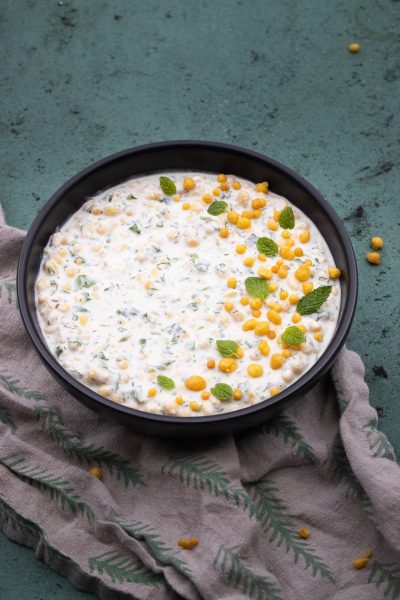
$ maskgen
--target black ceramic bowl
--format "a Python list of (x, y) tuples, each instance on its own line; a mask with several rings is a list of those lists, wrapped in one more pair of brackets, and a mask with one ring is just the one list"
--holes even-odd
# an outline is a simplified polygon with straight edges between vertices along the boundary
[[(355, 310), (358, 286), (356, 261), (349, 237), (341, 221), (333, 209), (317, 190), (301, 177), (286, 167), (271, 159), (251, 151), (221, 143), (196, 141), (173, 141), (142, 146), (117, 153), (86, 168), (62, 186), (47, 202), (36, 218), (28, 231), (20, 257), (17, 276), (18, 298), (22, 318), (33, 344), (50, 372), (72, 396), (107, 419), (112, 419), (138, 432), (166, 436), (184, 436), (221, 434), (241, 430), (260, 424), (311, 388), (331, 366), (348, 333)], [(72, 377), (58, 362), (47, 347), (39, 327), (35, 306), (34, 286), (44, 248), (50, 236), (88, 197), (105, 188), (113, 186), (131, 177), (153, 171), (164, 171), (173, 169), (184, 169), (231, 173), (255, 182), (268, 180), (271, 190), (288, 198), (311, 218), (328, 243), (336, 264), (342, 270), (340, 314), (335, 334), (323, 355), (303, 376), (276, 396), (235, 412), (201, 417), (179, 417), (156, 415), (129, 408), (102, 397)]]

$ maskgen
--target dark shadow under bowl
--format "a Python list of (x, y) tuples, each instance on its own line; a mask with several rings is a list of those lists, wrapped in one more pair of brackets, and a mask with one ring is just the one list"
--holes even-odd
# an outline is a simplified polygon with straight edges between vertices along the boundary
[[(213, 142), (191, 141), (173, 141), (146, 145), (120, 152), (93, 164), (68, 181), (49, 199), (32, 224), (26, 236), (18, 265), (17, 284), (19, 308), (27, 331), (44, 364), (61, 385), (75, 398), (107, 419), (112, 419), (140, 433), (174, 437), (181, 436), (224, 434), (245, 429), (260, 424), (287, 405), (300, 397), (326, 373), (344, 342), (349, 330), (355, 310), (358, 286), (356, 261), (351, 243), (343, 224), (331, 206), (313, 186), (282, 164), (260, 154), (234, 146)], [(117, 404), (99, 395), (72, 377), (58, 362), (48, 348), (41, 333), (36, 313), (34, 287), (43, 251), (51, 234), (77, 210), (88, 197), (105, 188), (112, 187), (129, 178), (153, 171), (165, 171), (174, 169), (195, 170), (233, 174), (255, 182), (268, 180), (272, 191), (286, 197), (312, 220), (325, 238), (334, 258), (335, 264), (342, 270), (340, 315), (334, 337), (321, 357), (303, 376), (277, 395), (246, 408), (229, 413), (200, 417), (176, 417), (151, 414)]]

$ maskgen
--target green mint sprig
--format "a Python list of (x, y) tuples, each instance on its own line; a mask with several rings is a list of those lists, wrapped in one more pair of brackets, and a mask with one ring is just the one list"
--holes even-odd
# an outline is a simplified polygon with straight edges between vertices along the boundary
[(175, 183), (172, 180), (165, 176), (162, 176), (159, 178), (161, 190), (168, 196), (172, 196), (172, 195), (176, 194), (177, 191)]
[(286, 206), (280, 213), (279, 220), (279, 224), (282, 228), (287, 229), (293, 229), (295, 225), (295, 223), (294, 214), (292, 208), (290, 206)]
[(170, 390), (174, 389), (175, 385), (175, 382), (170, 378), (166, 376), (160, 375), (158, 376), (157, 377), (157, 381), (160, 386), (161, 387), (166, 390), (170, 391)]
[(271, 239), (266, 237), (262, 237), (257, 240), (256, 246), (259, 252), (269, 257), (275, 257), (278, 253), (278, 245)]
[(218, 351), (220, 352), (221, 356), (225, 358), (235, 356), (237, 356), (238, 347), (237, 343), (231, 340), (217, 340), (216, 344), (217, 344)]
[(231, 400), (233, 395), (233, 391), (231, 386), (227, 384), (221, 383), (219, 383), (214, 386), (216, 387), (211, 388), (211, 393), (218, 399), (223, 402)]
[(332, 286), (320, 286), (301, 298), (296, 308), (297, 311), (300, 315), (305, 316), (312, 314), (319, 311), (321, 307), (328, 298), (332, 290)]
[(245, 287), (248, 294), (253, 297), (264, 299), (268, 296), (269, 290), (269, 285), (267, 281), (261, 278), (257, 277), (248, 277), (245, 281)]
[(305, 342), (305, 336), (303, 332), (296, 326), (290, 326), (285, 329), (286, 330), (282, 333), (281, 338), (283, 342), (289, 345), (296, 345)]
[(226, 202), (222, 201), (214, 201), (214, 202), (210, 204), (207, 210), (207, 213), (213, 216), (217, 216), (221, 214), (226, 211), (228, 205)]

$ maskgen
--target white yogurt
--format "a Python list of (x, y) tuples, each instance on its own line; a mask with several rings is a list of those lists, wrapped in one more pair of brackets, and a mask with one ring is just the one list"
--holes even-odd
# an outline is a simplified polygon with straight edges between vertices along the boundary
[[(286, 199), (248, 181), (231, 176), (220, 184), (215, 174), (195, 172), (170, 172), (139, 177), (101, 193), (85, 202), (51, 238), (45, 250), (36, 285), (36, 298), (40, 324), (48, 346), (66, 370), (95, 391), (117, 402), (149, 412), (183, 416), (198, 416), (236, 410), (265, 399), (290, 385), (312, 366), (322, 354), (334, 334), (340, 305), (340, 280), (330, 278), (327, 268), (335, 266), (325, 241), (311, 220)], [(332, 293), (317, 313), (298, 319), (295, 301), (309, 292), (310, 284), (315, 288), (332, 284)], [(245, 289), (245, 278), (259, 276), (259, 268), (271, 287), (260, 309)], [(305, 342), (293, 347), (283, 345), (280, 336), (289, 325), (304, 329)], [(259, 254), (255, 243), (261, 236), (275, 241), (282, 256), (266, 257)], [(233, 340), (241, 350), (224, 362), (216, 346), (216, 340)], [(279, 212), (287, 205), (292, 206), (295, 218), (295, 228), (285, 230), (278, 224)], [(176, 182), (177, 194), (172, 197), (165, 195), (160, 188), (160, 174)], [(223, 214), (215, 216), (208, 213), (210, 197), (228, 204)], [(221, 382), (235, 391), (230, 400), (211, 393)], [(245, 330), (249, 318), (268, 326), (268, 332), (257, 335), (258, 328)], [(173, 380), (174, 389), (165, 389), (156, 381), (159, 375)], [(296, 273), (301, 265), (309, 268), (311, 276), (300, 282)], [(249, 365), (261, 366), (262, 376), (253, 377)], [(235, 221), (235, 211), (248, 227), (241, 229)], [(261, 208), (251, 209), (254, 199), (261, 200)], [(246, 244), (245, 253), (238, 253), (237, 246)], [(278, 369), (274, 355), (284, 363)], [(201, 379), (187, 381), (193, 375)], [(196, 391), (186, 386), (204, 388)]]

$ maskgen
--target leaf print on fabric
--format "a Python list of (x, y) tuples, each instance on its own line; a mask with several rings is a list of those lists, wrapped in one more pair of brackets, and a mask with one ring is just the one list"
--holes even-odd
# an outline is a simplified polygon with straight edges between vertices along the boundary
[(374, 457), (381, 457), (386, 458), (393, 461), (396, 461), (396, 457), (395, 452), (392, 446), (387, 438), (385, 434), (378, 429), (378, 423), (376, 418), (371, 420), (363, 427), (366, 431), (366, 436), (370, 443), (370, 451)]
[(36, 391), (20, 386), (20, 382), (18, 379), (14, 379), (9, 376), (5, 374), (0, 372), (0, 383), (10, 392), (20, 397), (37, 401), (46, 400), (44, 395)]
[(246, 559), (235, 552), (239, 546), (226, 547), (222, 544), (219, 548), (218, 552), (213, 562), (213, 566), (217, 571), (221, 572), (224, 577), (235, 589), (239, 590), (249, 598), (256, 600), (283, 600), (280, 589), (275, 583), (270, 581), (265, 577), (257, 575), (248, 567), (244, 564)]
[(16, 431), (16, 425), (10, 414), (8, 410), (4, 408), (0, 408), (0, 422), (6, 425), (12, 429), (12, 431)]
[(88, 562), (89, 568), (91, 572), (96, 571), (101, 575), (106, 574), (110, 577), (113, 583), (136, 583), (144, 585), (152, 585), (157, 586), (159, 583), (165, 585), (166, 583), (162, 575), (154, 573), (143, 564), (137, 557), (128, 556), (123, 556), (114, 551), (109, 551), (97, 556), (91, 557)]
[(15, 280), (5, 279), (0, 279), (0, 300), (6, 299), (8, 304), (12, 304), (14, 301), (17, 306), (17, 298), (16, 285)]
[(333, 370), (330, 373), (331, 380), (332, 380), (335, 392), (335, 396), (338, 406), (340, 415), (342, 415), (347, 407), (348, 403), (348, 401), (344, 396), (340, 388), (338, 379)]
[(328, 465), (330, 478), (337, 483), (345, 483), (347, 486), (346, 497), (351, 497), (354, 501), (369, 518), (373, 519), (373, 508), (369, 499), (365, 491), (353, 472), (345, 452), (339, 433), (336, 436), (332, 445), (330, 458), (328, 460)]
[(14, 531), (18, 529), (23, 528), (31, 534), (38, 533), (42, 533), (42, 531), (38, 524), (26, 517), (25, 517), (18, 512), (16, 507), (9, 501), (5, 498), (4, 494), (0, 491), (0, 522), (10, 524)]
[(259, 521), (264, 532), (271, 534), (268, 541), (271, 543), (275, 542), (278, 548), (283, 545), (287, 553), (293, 553), (295, 565), (301, 557), (304, 562), (304, 570), (311, 569), (313, 577), (320, 576), (335, 584), (334, 578), (328, 566), (316, 555), (315, 551), (307, 541), (299, 537), (296, 525), (293, 519), (289, 515), (287, 507), (282, 499), (278, 497), (279, 489), (272, 481), (265, 481), (259, 485), (251, 485), (249, 493), (257, 509), (257, 520)]
[(129, 521), (112, 512), (110, 516), (111, 521), (117, 524), (130, 536), (140, 541), (144, 541), (148, 549), (159, 562), (166, 565), (171, 565), (184, 574), (190, 576), (191, 572), (187, 562), (177, 556), (180, 551), (171, 548), (163, 542), (160, 536), (154, 528), (140, 521)]
[(161, 470), (162, 474), (167, 474), (172, 477), (178, 475), (179, 479), (188, 487), (192, 486), (196, 489), (207, 490), (214, 496), (222, 496), (234, 502), (236, 506), (249, 510), (251, 516), (253, 516), (255, 511), (251, 501), (246, 491), (239, 487), (232, 486), (229, 477), (226, 472), (222, 471), (217, 464), (205, 457), (197, 455), (182, 457), (170, 457)]
[(51, 498), (60, 506), (63, 511), (67, 508), (75, 515), (81, 514), (91, 521), (96, 517), (95, 513), (91, 506), (80, 499), (78, 495), (74, 493), (74, 489), (69, 481), (49, 473), (43, 467), (27, 464), (24, 458), (12, 455), (0, 458), (0, 462), (6, 466), (21, 479), (43, 491), (49, 493)]
[(281, 413), (265, 424), (263, 431), (267, 433), (271, 432), (275, 434), (275, 436), (283, 438), (284, 443), (289, 444), (295, 452), (297, 456), (303, 457), (310, 462), (315, 462), (316, 458), (313, 449), (306, 441), (302, 435), (294, 420), (293, 420), (285, 413)]
[(372, 564), (371, 571), (369, 576), (368, 583), (375, 583), (377, 589), (382, 587), (384, 598), (388, 600), (396, 600), (400, 599), (400, 567), (398, 563), (382, 563), (376, 560), (374, 560)]
[(70, 561), (70, 557), (67, 557), (56, 548), (49, 543), (45, 533), (38, 523), (20, 513), (20, 508), (15, 506), (12, 502), (7, 499), (4, 494), (0, 491), (0, 523), (6, 523), (10, 524), (14, 531), (23, 530), (24, 540), (27, 533), (32, 536), (41, 536), (47, 551), (48, 552), (55, 557), (57, 557), (58, 561), (65, 560)]
[(44, 425), (66, 454), (74, 457), (78, 460), (80, 464), (86, 463), (90, 465), (94, 463), (107, 469), (112, 476), (116, 476), (117, 480), (123, 480), (126, 489), (129, 485), (145, 485), (141, 474), (138, 470), (131, 466), (127, 460), (117, 454), (107, 450), (103, 446), (99, 446), (85, 442), (78, 434), (65, 425), (57, 411), (48, 405), (38, 405), (35, 409), (35, 413), (37, 417), (42, 419)]

